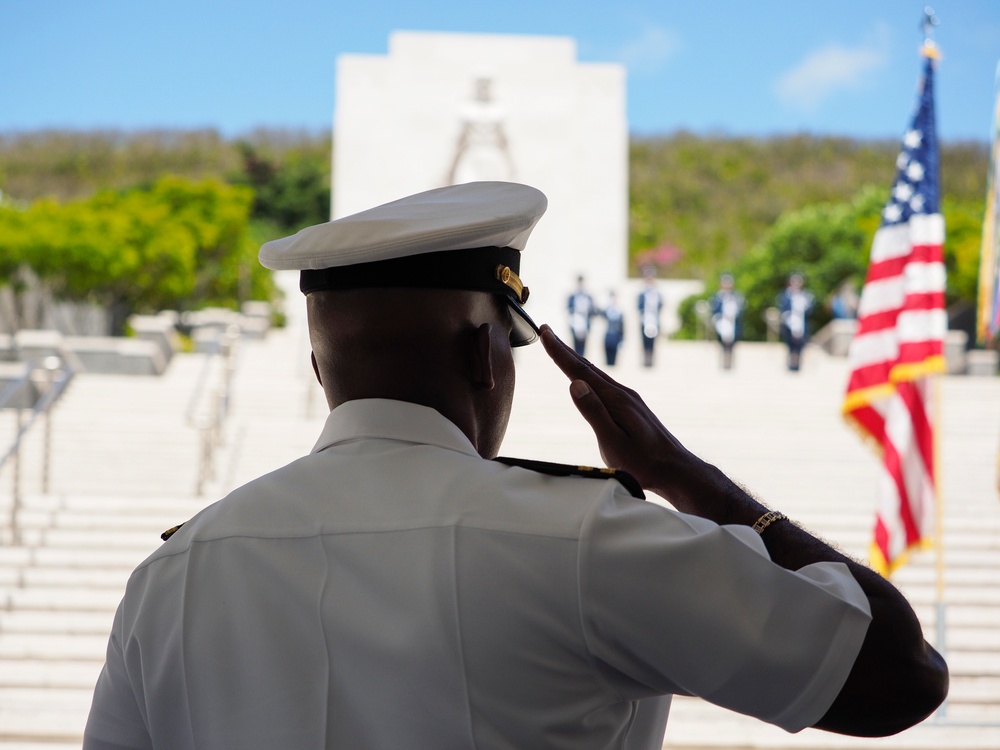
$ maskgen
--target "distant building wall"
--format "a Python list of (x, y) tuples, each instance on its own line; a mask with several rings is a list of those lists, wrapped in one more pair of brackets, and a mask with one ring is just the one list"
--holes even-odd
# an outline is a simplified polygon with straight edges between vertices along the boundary
[(522, 261), (522, 278), (532, 291), (527, 309), (538, 322), (549, 322), (561, 333), (566, 326), (565, 300), (582, 273), (596, 299), (623, 284), (627, 274), (628, 136), (625, 109), (625, 70), (618, 64), (578, 63), (573, 39), (559, 37), (397, 32), (390, 36), (387, 55), (342, 55), (337, 62), (337, 106), (334, 119), (333, 216), (337, 218), (426, 189), (477, 179), (500, 179), (527, 183), (545, 192), (550, 207), (530, 239)]

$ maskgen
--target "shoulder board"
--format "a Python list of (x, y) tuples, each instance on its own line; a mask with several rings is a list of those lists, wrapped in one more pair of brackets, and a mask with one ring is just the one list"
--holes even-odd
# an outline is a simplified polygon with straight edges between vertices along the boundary
[(161, 540), (166, 541), (182, 527), (185, 523), (181, 523), (165, 531), (161, 535)]
[(602, 479), (616, 479), (634, 497), (645, 500), (645, 495), (638, 481), (630, 474), (621, 470), (554, 463), (527, 459), (504, 457), (498, 457), (493, 460), (504, 464), (523, 468), (540, 473), (555, 476), (566, 477), (571, 476)]

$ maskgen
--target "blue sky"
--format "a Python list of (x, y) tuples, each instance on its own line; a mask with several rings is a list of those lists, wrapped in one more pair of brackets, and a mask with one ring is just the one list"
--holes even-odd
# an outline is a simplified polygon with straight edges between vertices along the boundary
[[(452, 0), (354, 0), (145, 0), (2, 0), (0, 14), (0, 132), (53, 128), (97, 128), (212, 127), (231, 137), (259, 126), (315, 130), (329, 128), (335, 103), (334, 74), (337, 57), (343, 53), (385, 54), (391, 30), (506, 33), (573, 37), (581, 62), (622, 62), (628, 69), (628, 127), (637, 134), (669, 133), (678, 129), (735, 135), (764, 135), (805, 132), (867, 138), (899, 138), (914, 105), (923, 3), (910, 0), (814, 0), (699, 1), (508, 0), (491, 4)], [(934, 36), (944, 54), (937, 76), (938, 129), (943, 141), (989, 138), (997, 68), (1000, 57), (1000, 0), (941, 0), (932, 4), (940, 21)]]

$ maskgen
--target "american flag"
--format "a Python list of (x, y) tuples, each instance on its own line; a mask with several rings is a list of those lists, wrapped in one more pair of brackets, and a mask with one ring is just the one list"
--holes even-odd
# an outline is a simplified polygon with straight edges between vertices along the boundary
[(917, 109), (904, 137), (896, 164), (896, 178), (871, 247), (869, 266), (858, 309), (858, 327), (848, 352), (850, 375), (843, 407), (846, 418), (857, 426), (881, 456), (882, 464), (878, 482), (876, 520), (871, 553), (872, 566), (886, 576), (904, 562), (912, 549), (929, 545), (936, 515), (935, 460), (929, 375), (945, 370), (943, 343), (947, 327), (944, 299), (946, 276), (943, 260), (944, 222), (939, 210), (939, 169), (933, 100), (934, 47), (924, 47), (925, 59)]

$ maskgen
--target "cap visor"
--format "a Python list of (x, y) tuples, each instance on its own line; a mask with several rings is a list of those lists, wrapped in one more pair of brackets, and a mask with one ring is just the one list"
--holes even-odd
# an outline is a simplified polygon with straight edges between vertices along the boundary
[(508, 303), (515, 314), (512, 317), (512, 330), (510, 336), (511, 346), (518, 347), (534, 343), (539, 339), (540, 333), (539, 328), (521, 306), (517, 304), (508, 298)]

